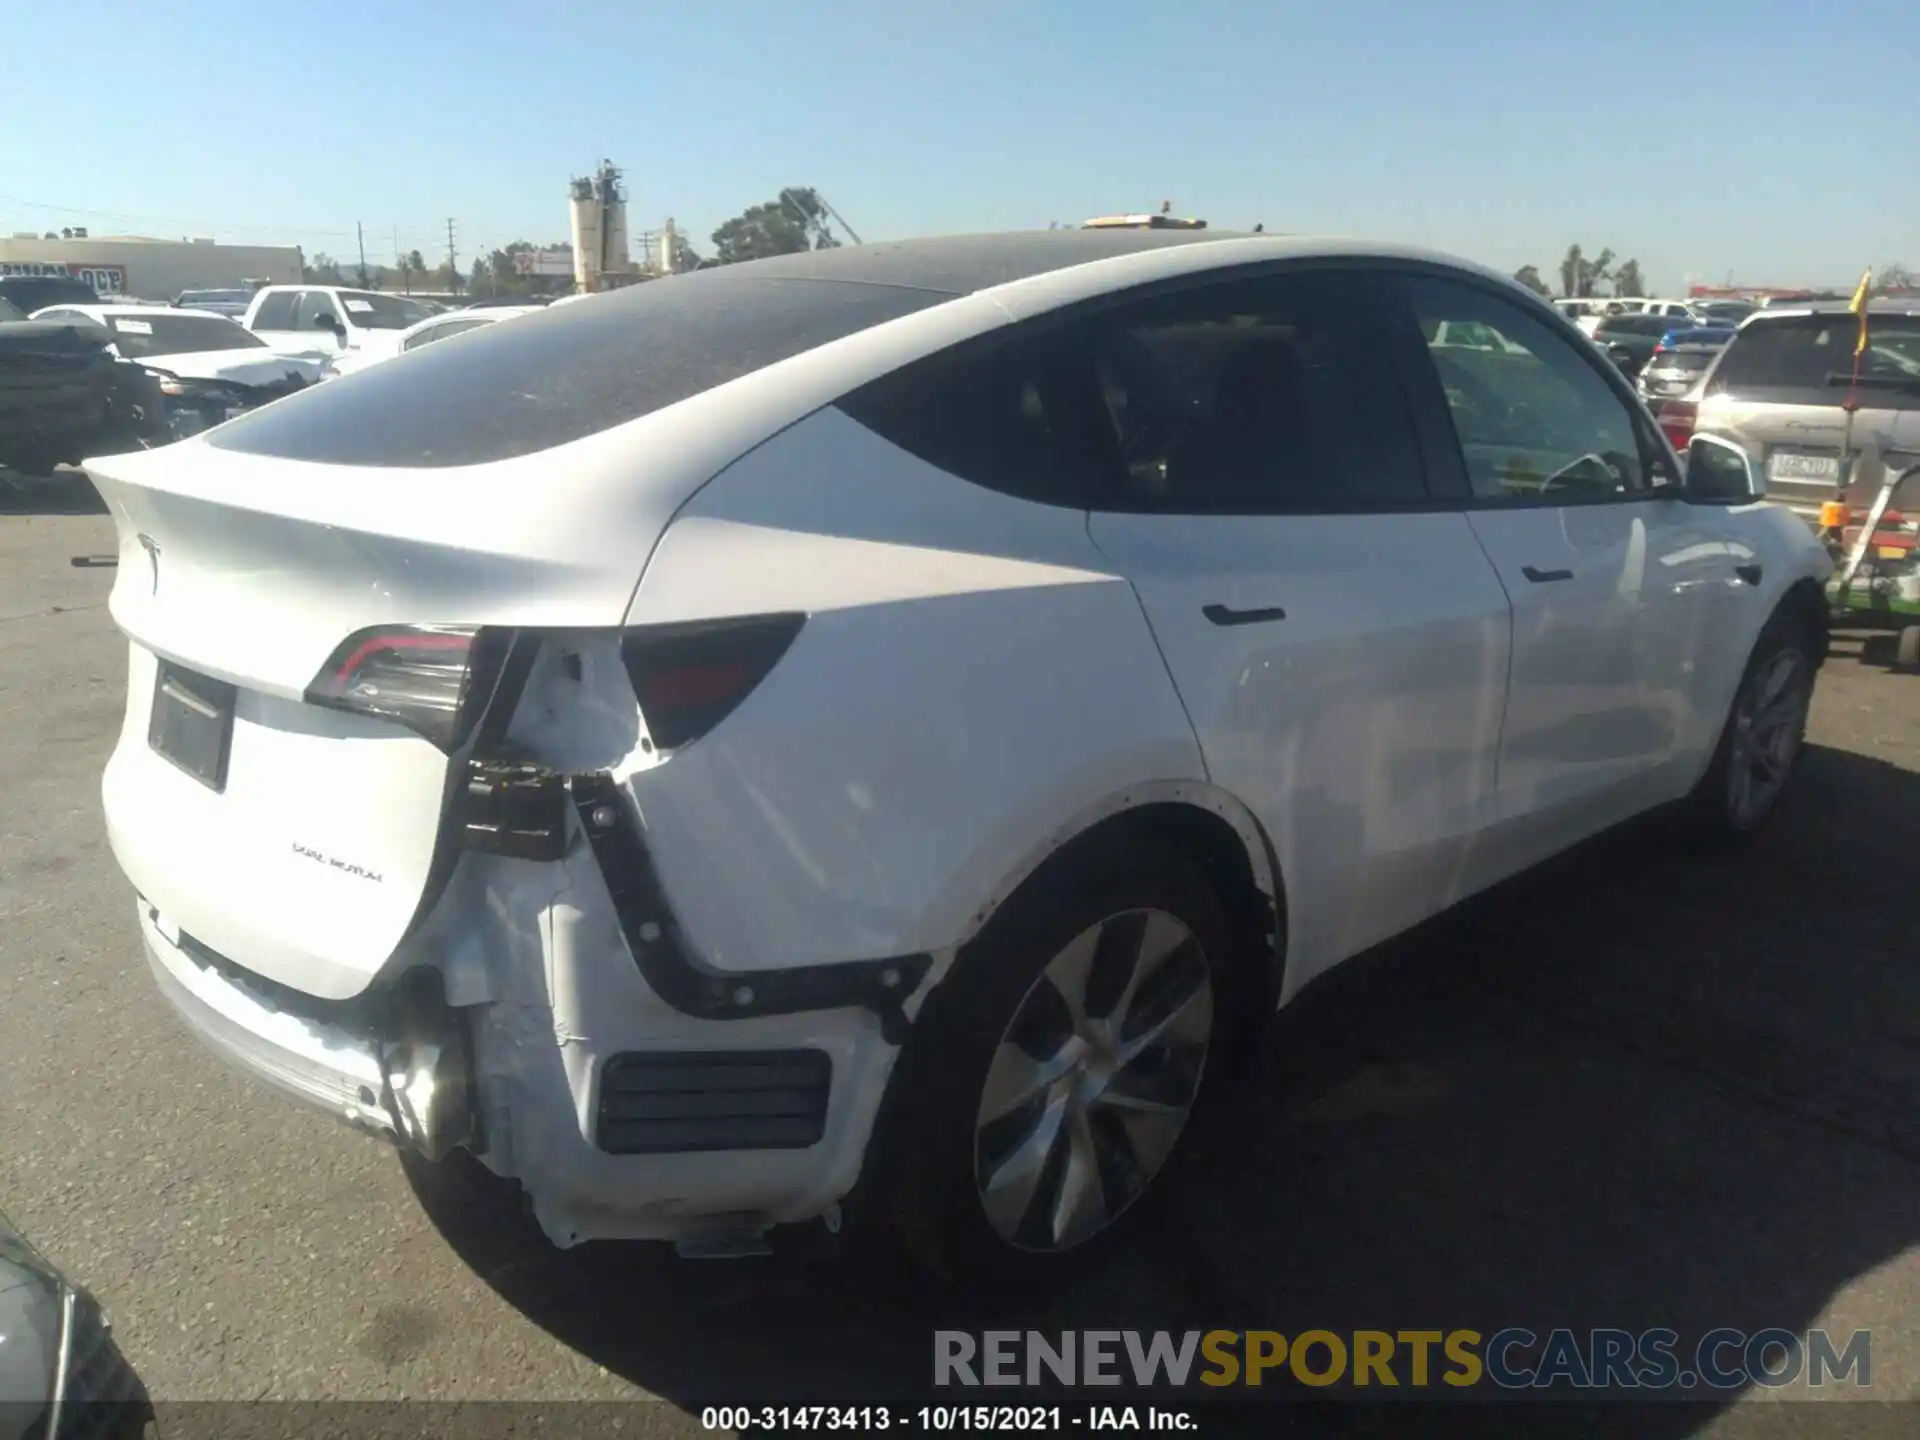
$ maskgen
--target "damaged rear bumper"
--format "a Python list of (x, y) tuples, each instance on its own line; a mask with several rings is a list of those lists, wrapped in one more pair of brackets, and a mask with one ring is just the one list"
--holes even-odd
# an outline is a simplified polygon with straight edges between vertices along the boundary
[(148, 960), (161, 992), (204, 1044), (235, 1066), (354, 1125), (437, 1159), (480, 1138), (474, 1105), (470, 1048), (460, 1022), (452, 1012), (415, 991), (378, 1005), (339, 1002), (316, 1014), (316, 1003), (304, 997), (298, 1008), (289, 1007), (271, 984), (249, 976), (175, 928), (143, 901), (138, 915)]
[[(895, 1050), (876, 1015), (857, 1006), (717, 1021), (691, 1018), (653, 993), (638, 966), (607, 962), (618, 953), (619, 919), (607, 890), (591, 883), (594, 859), (583, 846), (566, 861), (557, 904), (540, 886), (525, 902), (544, 907), (542, 923), (492, 936), (501, 974), (487, 999), (460, 1007), (394, 1006), (375, 993), (334, 1003), (286, 991), (205, 948), (141, 902), (139, 918), (148, 959), (162, 993), (203, 1043), (238, 1068), (361, 1129), (434, 1159), (463, 1146), (498, 1176), (519, 1182), (542, 1229), (561, 1248), (594, 1239), (668, 1239), (701, 1251), (752, 1243), (774, 1226), (830, 1216), (855, 1182)], [(491, 873), (477, 883), (497, 896), (507, 881)]]

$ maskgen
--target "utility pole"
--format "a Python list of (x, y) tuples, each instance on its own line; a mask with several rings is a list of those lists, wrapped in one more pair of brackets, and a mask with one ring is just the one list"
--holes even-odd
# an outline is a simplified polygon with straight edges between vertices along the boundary
[(447, 221), (449, 288), (457, 292), (459, 285), (455, 244), (455, 220), (450, 216)]
[(362, 222), (356, 221), (359, 255), (358, 282), (361, 288), (366, 289), (368, 282), (364, 234), (364, 228)]

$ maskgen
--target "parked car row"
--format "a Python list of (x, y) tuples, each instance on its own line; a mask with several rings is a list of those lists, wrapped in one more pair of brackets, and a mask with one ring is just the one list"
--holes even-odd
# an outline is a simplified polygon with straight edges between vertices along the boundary
[(0, 345), (0, 466), (35, 475), (91, 455), (163, 444), (198, 433), (300, 389), (452, 337), (543, 309), (542, 303), (492, 303), (458, 311), (388, 293), (322, 285), (182, 292), (171, 304), (130, 300), (104, 301), (84, 283), (59, 277), (8, 277), (5, 283), (23, 300), (41, 303), (31, 312), (0, 295), (0, 323), (10, 322)]
[[(1766, 493), (1818, 526), (1823, 505), (1843, 500), (1851, 513), (1863, 509), (1872, 499), (1865, 481), (1842, 474), (1843, 446), (1872, 447), (1893, 472), (1920, 464), (1920, 301), (1872, 301), (1865, 312), (1868, 344), (1855, 359), (1862, 320), (1843, 301), (1769, 306), (1751, 315), (1701, 366), (1684, 392), (1653, 396), (1661, 426), (1678, 445), (1697, 432), (1729, 438), (1750, 453), (1765, 479)], [(1880, 549), (1911, 551), (1920, 492), (1895, 495), (1892, 514), (1875, 540)], [(1849, 425), (1848, 400), (1858, 403)], [(1908, 586), (1920, 601), (1920, 581)]]

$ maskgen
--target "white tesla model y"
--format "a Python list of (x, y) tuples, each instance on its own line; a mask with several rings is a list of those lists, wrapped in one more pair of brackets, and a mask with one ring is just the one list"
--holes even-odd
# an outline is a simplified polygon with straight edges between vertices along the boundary
[(1671, 803), (1727, 836), (1759, 826), (1788, 779), (1824, 646), (1826, 557), (1797, 519), (1762, 502), (1746, 455), (1702, 436), (1684, 466), (1616, 370), (1549, 307), (1494, 274), (1420, 251), (1206, 232), (1048, 232), (877, 244), (702, 271), (527, 317), (311, 390), (175, 447), (90, 464), (120, 531), (112, 616), (131, 641), (126, 727), (103, 778), (105, 814), (158, 986), (203, 1040), (259, 1077), (434, 1157), (461, 1146), (523, 1186), (554, 1243), (650, 1236), (705, 1250), (750, 1248), (775, 1224), (842, 1217), (898, 1231), (948, 1273), (1045, 1269), (1108, 1239), (1171, 1164), (1242, 1032), (1331, 965), (1620, 820)]

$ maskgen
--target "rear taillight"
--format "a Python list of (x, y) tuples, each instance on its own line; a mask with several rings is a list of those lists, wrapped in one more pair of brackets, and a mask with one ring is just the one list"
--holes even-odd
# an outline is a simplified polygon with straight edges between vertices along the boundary
[(775, 614), (629, 629), (622, 638), (622, 656), (653, 745), (662, 750), (676, 749), (706, 734), (739, 705), (768, 674), (794, 640), (806, 618), (799, 614)]
[(433, 626), (386, 626), (358, 631), (341, 644), (305, 692), (306, 703), (393, 720), (451, 753), (464, 742), (503, 662), (509, 638), (505, 632), (471, 627)]
[(1658, 414), (1658, 426), (1677, 452), (1684, 452), (1690, 443), (1697, 417), (1697, 405), (1694, 401), (1670, 400), (1663, 403)]

